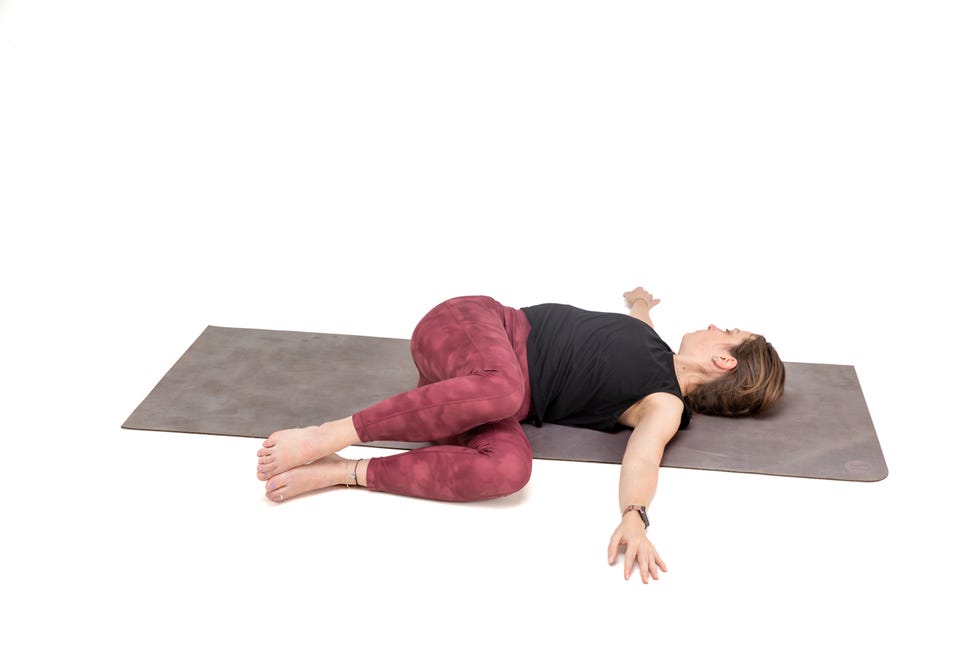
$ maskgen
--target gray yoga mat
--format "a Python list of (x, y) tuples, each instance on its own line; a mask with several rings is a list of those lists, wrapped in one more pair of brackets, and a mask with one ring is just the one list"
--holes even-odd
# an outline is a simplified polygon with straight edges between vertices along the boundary
[[(346, 416), (381, 399), (414, 387), (418, 379), (407, 340), (347, 335), (216, 327), (209, 326), (128, 418), (122, 428), (255, 437), (264, 437), (276, 430), (319, 423)], [(723, 418), (695, 415), (689, 428), (678, 433), (666, 448), (663, 466), (856, 481), (879, 481), (887, 476), (887, 467), (853, 366), (788, 363), (785, 396), (772, 410), (753, 418)], [(524, 424), (535, 458), (614, 463), (620, 463), (630, 431), (611, 433), (547, 424), (540, 428)], [(417, 444), (386, 442), (375, 445), (394, 448), (415, 448)]]

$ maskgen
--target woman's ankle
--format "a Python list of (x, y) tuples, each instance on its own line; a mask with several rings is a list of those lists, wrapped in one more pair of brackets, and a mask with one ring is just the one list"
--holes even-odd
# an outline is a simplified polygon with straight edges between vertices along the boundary
[(367, 460), (363, 459), (349, 459), (345, 465), (345, 480), (344, 484), (348, 487), (366, 487), (366, 474)]
[(331, 442), (333, 451), (339, 451), (348, 446), (362, 443), (359, 439), (351, 417), (348, 417), (343, 419), (325, 422), (318, 427), (316, 427), (325, 439)]

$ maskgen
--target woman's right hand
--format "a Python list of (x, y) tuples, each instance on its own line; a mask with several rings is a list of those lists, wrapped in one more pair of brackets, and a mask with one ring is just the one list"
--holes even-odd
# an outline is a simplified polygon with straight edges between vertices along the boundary
[(638, 301), (641, 301), (646, 303), (648, 309), (653, 307), (660, 303), (660, 299), (656, 299), (648, 291), (641, 287), (636, 287), (635, 289), (622, 293), (630, 308)]

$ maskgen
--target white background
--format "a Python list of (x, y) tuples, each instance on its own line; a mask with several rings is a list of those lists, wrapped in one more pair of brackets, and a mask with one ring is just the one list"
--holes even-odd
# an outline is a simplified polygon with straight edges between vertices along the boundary
[[(593, 649), (700, 650), (878, 650), (899, 646), (974, 651), (977, 583), (975, 361), (975, 238), (964, 231), (978, 216), (978, 13), (972, 2), (399, 2), (8, 0), (0, 2), (0, 216), (2, 224), (3, 580), (3, 638), (20, 650), (453, 650)], [(513, 307), (556, 300), (598, 310), (624, 310), (620, 293), (642, 284), (664, 299), (653, 318), (668, 342), (710, 322), (764, 332), (787, 360), (855, 365), (891, 472), (885, 482), (866, 484), (664, 469), (649, 532), (671, 571), (649, 587), (605, 564), (606, 543), (617, 522), (617, 466), (538, 461), (528, 488), (506, 500), (461, 506), (341, 489), (272, 506), (253, 474), (259, 440), (121, 430), (120, 425), (207, 324), (405, 337), (429, 306), (457, 294), (486, 293)], [(352, 447), (358, 458), (382, 452)]]

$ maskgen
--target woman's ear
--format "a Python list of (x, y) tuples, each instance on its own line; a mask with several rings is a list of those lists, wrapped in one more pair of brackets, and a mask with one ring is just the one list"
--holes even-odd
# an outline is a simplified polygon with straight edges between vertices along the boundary
[(716, 369), (723, 372), (731, 371), (737, 367), (737, 360), (728, 353), (716, 355), (711, 359)]

